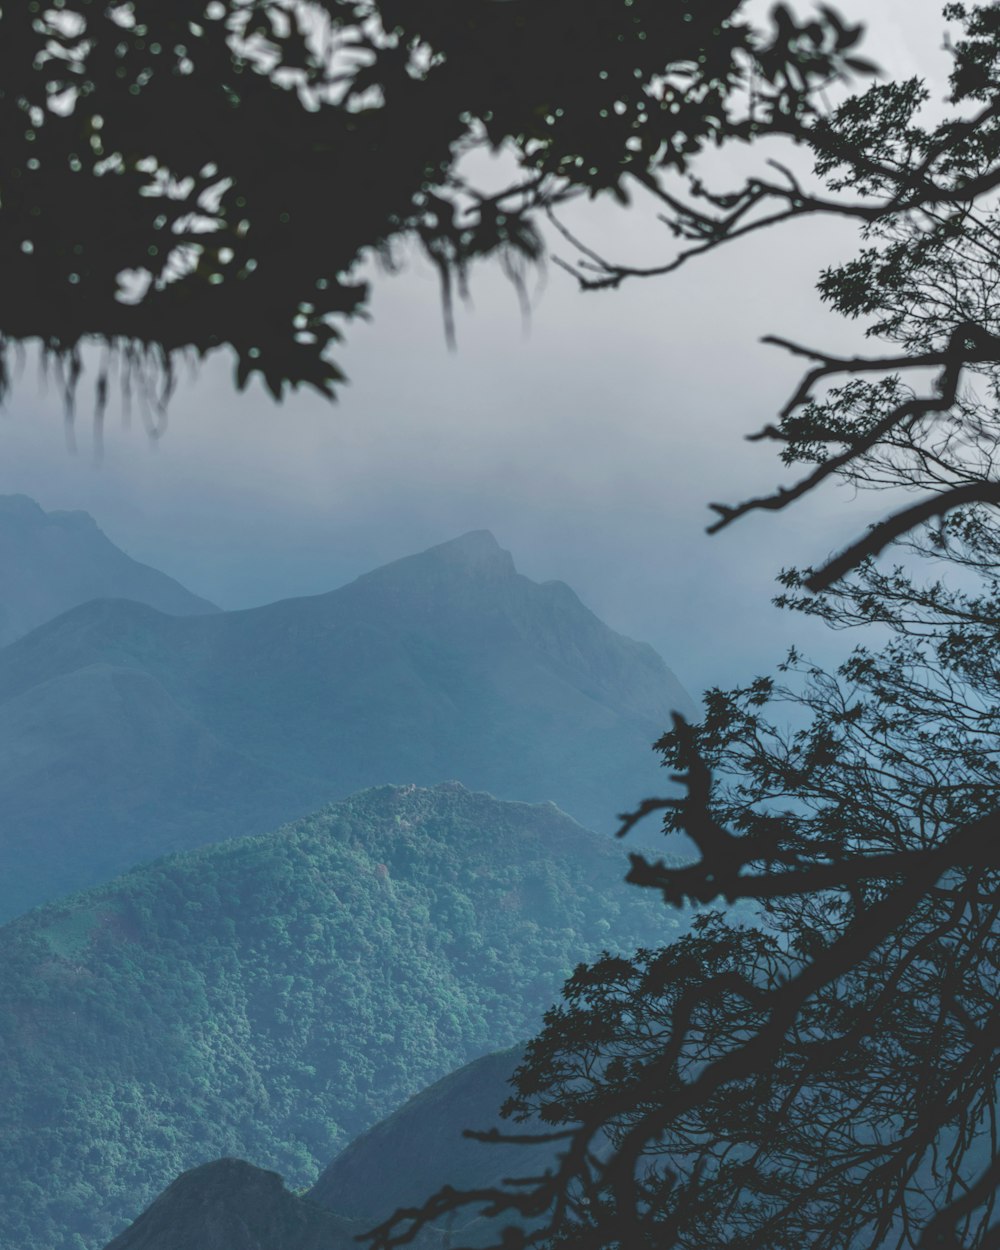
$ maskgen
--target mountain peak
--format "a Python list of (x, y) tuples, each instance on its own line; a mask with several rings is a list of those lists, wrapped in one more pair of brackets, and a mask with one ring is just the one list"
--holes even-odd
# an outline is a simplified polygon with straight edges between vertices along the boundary
[(471, 531), (418, 553), (400, 558), (361, 576), (353, 585), (397, 593), (404, 588), (424, 594), (433, 586), (458, 582), (472, 584), (479, 582), (501, 583), (518, 576), (511, 554), (500, 546), (491, 532), (484, 529)]
[(4, 517), (38, 521), (42, 520), (46, 514), (39, 504), (28, 496), (21, 494), (11, 494), (7, 495), (0, 495), (0, 517)]
[(468, 532), (456, 538), (430, 548), (417, 558), (444, 560), (465, 565), (502, 567), (512, 573), (516, 571), (511, 553), (501, 547), (492, 533), (484, 528)]
[(439, 545), (439, 547), (474, 552), (486, 551), (497, 552), (502, 551), (495, 537), (489, 529), (477, 529), (465, 533), (456, 538)]

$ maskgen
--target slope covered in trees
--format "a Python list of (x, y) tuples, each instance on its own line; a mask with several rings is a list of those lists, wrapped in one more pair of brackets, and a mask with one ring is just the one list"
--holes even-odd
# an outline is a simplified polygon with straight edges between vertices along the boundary
[(75, 1250), (109, 1240), (171, 1180), (190, 1167), (226, 1155), (280, 1171), (293, 1188), (310, 1182), (350, 1139), (459, 1063), (530, 1034), (578, 957), (661, 937), (675, 919), (620, 881), (624, 866), (620, 845), (580, 827), (554, 807), (505, 803), (449, 783), (431, 790), (387, 787), (367, 792), (274, 834), (226, 843), (161, 861), (73, 899), (38, 910), (0, 929), (0, 1169), (6, 1178), (0, 1244), (43, 1250)]
[(517, 801), (554, 801), (590, 827), (609, 830), (622, 798), (658, 789), (663, 780), (651, 748), (674, 706), (687, 706), (687, 695), (653, 649), (617, 634), (596, 618), (564, 583), (537, 584), (516, 572), (510, 555), (483, 531), (380, 568), (329, 594), (199, 618), (168, 617), (133, 602), (97, 602), (68, 613), (0, 652), (0, 806), (7, 816), (0, 832), (0, 917), (94, 883), (158, 855), (269, 828), (367, 786), (389, 783), (433, 784), (449, 779)]

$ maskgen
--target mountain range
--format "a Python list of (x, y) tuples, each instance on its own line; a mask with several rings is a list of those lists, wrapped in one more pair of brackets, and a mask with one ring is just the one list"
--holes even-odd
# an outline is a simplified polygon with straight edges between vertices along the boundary
[[(103, 886), (33, 911), (0, 929), (0, 1173), (4, 1178), (0, 1246), (21, 1250), (91, 1250), (106, 1243), (175, 1176), (214, 1159), (236, 1156), (281, 1173), (294, 1189), (312, 1183), (333, 1158), (314, 1195), (351, 1219), (367, 1219), (400, 1188), (407, 1139), (436, 1122), (430, 1093), (393, 1150), (370, 1137), (335, 1162), (342, 1148), (419, 1091), (468, 1060), (531, 1035), (577, 961), (666, 940), (683, 922), (647, 892), (623, 883), (627, 859), (620, 843), (584, 829), (553, 806), (504, 802), (448, 782), (433, 789), (380, 786), (268, 835), (233, 840), (145, 865)], [(379, 1157), (397, 1160), (366, 1197), (348, 1201), (356, 1180)], [(408, 1195), (434, 1179), (430, 1157), (413, 1170)], [(464, 1097), (464, 1113), (478, 1121), (482, 1109)]]
[[(655, 651), (609, 630), (562, 582), (533, 583), (485, 530), (387, 565), (327, 594), (226, 613), (116, 548), (85, 513), (46, 512), (24, 496), (0, 497), (0, 1038), (1, 1247), (22, 1250), (119, 1250), (344, 1250), (361, 1231), (445, 1183), (488, 1188), (509, 1170), (506, 1155), (462, 1140), (461, 1128), (494, 1122), (518, 1049), (466, 1061), (531, 1034), (574, 964), (603, 950), (659, 943), (682, 923), (642, 892), (624, 887), (622, 848), (575, 822), (610, 830), (616, 812), (665, 785), (651, 748), (673, 710), (690, 711), (691, 701)], [(473, 1216), (460, 1227), (425, 1232), (415, 1250), (432, 1250), (454, 1233), (476, 1246), (490, 1224)], [(548, 1146), (528, 1166), (550, 1165)]]
[(498, 796), (525, 801), (552, 800), (588, 827), (610, 831), (617, 813), (666, 784), (651, 748), (674, 708), (689, 709), (690, 700), (654, 649), (613, 632), (563, 582), (536, 583), (517, 572), (511, 556), (484, 530), (379, 568), (330, 593), (237, 612), (218, 612), (176, 588), (191, 615), (168, 615), (147, 603), (107, 598), (80, 604), (0, 650), (0, 863), (0, 920), (169, 852), (269, 829), (364, 787), (390, 782), (429, 785), (451, 778)]

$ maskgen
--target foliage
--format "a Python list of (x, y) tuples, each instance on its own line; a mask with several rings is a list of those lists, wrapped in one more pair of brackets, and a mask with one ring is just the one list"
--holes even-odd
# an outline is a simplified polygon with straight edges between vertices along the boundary
[[(810, 112), (810, 89), (850, 69), (856, 35), (830, 14), (801, 26), (782, 8), (770, 33), (757, 33), (739, 16), (740, 0), (609, 0), (585, 14), (572, 0), (455, 0), (405, 4), (397, 0), (126, 0), (29, 0), (0, 8), (0, 131), (6, 158), (0, 186), (0, 245), (5, 281), (0, 304), (0, 334), (8, 344), (37, 338), (61, 363), (70, 400), (81, 368), (80, 344), (91, 338), (115, 348), (128, 384), (139, 383), (158, 401), (170, 391), (175, 352), (231, 348), (239, 386), (259, 372), (275, 397), (304, 382), (330, 395), (343, 375), (329, 354), (347, 319), (364, 313), (368, 289), (358, 270), (373, 253), (391, 260), (401, 242), (416, 239), (440, 271), (448, 316), (453, 286), (477, 257), (498, 256), (513, 279), (540, 256), (539, 215), (572, 197), (608, 193), (627, 201), (630, 185), (656, 185), (665, 171), (685, 171), (693, 154), (726, 138), (794, 127)], [(506, 154), (500, 190), (469, 181), (467, 156), (478, 151)], [(96, 380), (99, 410), (109, 388), (107, 357)]]
[(472, 1057), (527, 1036), (578, 957), (653, 939), (676, 922), (626, 888), (607, 890), (619, 858), (611, 841), (583, 830), (553, 807), (503, 803), (452, 783), (427, 791), (406, 787), (368, 791), (272, 835), (245, 839), (166, 859), (75, 898), (38, 910), (0, 930), (0, 1043), (4, 1056), (2, 1087), (3, 1246), (50, 1250), (104, 1243), (178, 1172), (219, 1156), (235, 1155), (283, 1172), (291, 1186), (306, 1185), (343, 1145), (418, 1090)]
[[(647, 800), (625, 819), (623, 833), (653, 811), (692, 839), (693, 862), (680, 868), (633, 855), (632, 882), (659, 892), (665, 902), (756, 900), (761, 911), (753, 926), (708, 914), (672, 946), (579, 969), (526, 1055), (510, 1114), (541, 1113), (563, 1145), (559, 1168), (488, 1194), (492, 1208), (531, 1218), (530, 1243), (572, 1247), (775, 1247), (969, 1249), (997, 1245), (996, 1198), (1000, 931), (998, 611), (998, 319), (995, 190), (1000, 184), (1000, 9), (949, 7), (967, 33), (954, 45), (953, 101), (965, 114), (927, 128), (918, 114), (926, 95), (920, 83), (879, 84), (818, 120), (810, 136), (823, 193), (765, 192), (799, 213), (841, 213), (865, 223), (862, 253), (821, 276), (822, 297), (899, 350), (847, 359), (788, 342), (782, 345), (814, 362), (776, 421), (758, 436), (778, 442), (785, 464), (809, 466), (795, 485), (734, 507), (716, 504), (718, 530), (751, 510), (779, 511), (827, 481), (918, 495), (818, 569), (785, 571), (783, 603), (840, 627), (871, 631), (833, 675), (790, 656), (781, 675), (706, 696), (705, 718), (693, 729), (679, 721), (660, 746), (685, 776), (685, 800)], [(428, 1214), (469, 1199), (438, 1194), (421, 1211), (389, 1220), (371, 1235), (380, 1248), (401, 1244)], [(715, 200), (715, 245), (737, 234), (727, 223), (740, 198)], [(894, 543), (900, 563), (887, 569), (873, 559)], [(605, 264), (605, 285), (636, 275)], [(772, 719), (779, 703), (793, 704), (788, 726)], [(926, 389), (919, 370), (937, 374)]]

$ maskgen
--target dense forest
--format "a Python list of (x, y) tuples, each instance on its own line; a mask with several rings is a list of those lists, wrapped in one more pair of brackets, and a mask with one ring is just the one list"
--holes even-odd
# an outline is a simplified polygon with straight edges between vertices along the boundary
[(181, 1171), (219, 1156), (236, 1155), (280, 1172), (292, 1188), (309, 1184), (351, 1138), (464, 1061), (529, 1035), (579, 957), (668, 937), (681, 922), (622, 881), (622, 853), (612, 841), (583, 829), (552, 806), (504, 803), (451, 782), (429, 790), (387, 787), (369, 791), (277, 832), (185, 853), (133, 871), (110, 884), (31, 913), (0, 930), (4, 961), (0, 979), (3, 1127), (0, 1166), (8, 1180), (0, 1244), (39, 1250), (77, 1250), (103, 1244)]

